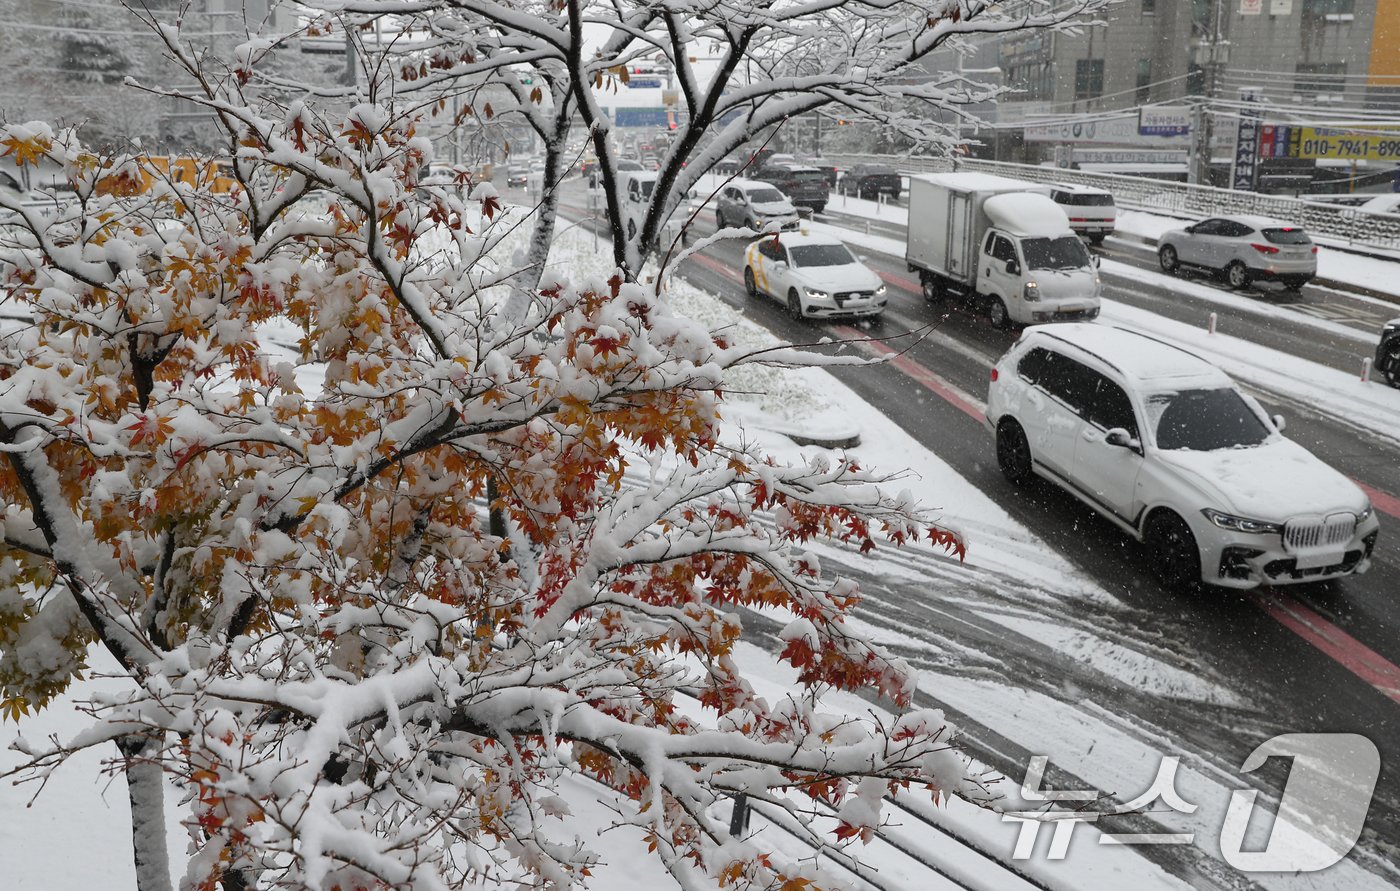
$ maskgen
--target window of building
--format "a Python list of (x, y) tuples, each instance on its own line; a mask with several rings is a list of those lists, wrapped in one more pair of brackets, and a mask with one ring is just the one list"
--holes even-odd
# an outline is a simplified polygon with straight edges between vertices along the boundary
[(1295, 64), (1294, 92), (1300, 95), (1315, 97), (1334, 95), (1339, 96), (1345, 92), (1345, 82), (1346, 64), (1342, 62), (1311, 62)]
[(1324, 18), (1330, 15), (1350, 15), (1354, 13), (1354, 0), (1303, 0), (1302, 11), (1304, 17)]
[(1104, 60), (1100, 59), (1082, 59), (1076, 61), (1075, 88), (1074, 100), (1084, 100), (1097, 98), (1103, 94)]
[(1149, 101), (1152, 72), (1151, 58), (1139, 59), (1137, 70), (1136, 85), (1136, 102), (1141, 104)]
[(1141, 9), (1141, 13), (1145, 15), (1155, 14), (1155, 0), (1142, 0)]

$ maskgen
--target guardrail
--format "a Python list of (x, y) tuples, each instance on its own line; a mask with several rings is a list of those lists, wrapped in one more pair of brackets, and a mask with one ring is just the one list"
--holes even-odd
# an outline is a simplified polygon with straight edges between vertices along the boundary
[[(956, 169), (991, 173), (1034, 182), (1076, 184), (1110, 191), (1118, 206), (1195, 220), (1218, 214), (1249, 214), (1270, 217), (1298, 225), (1317, 235), (1325, 235), (1355, 247), (1400, 252), (1400, 219), (1369, 213), (1355, 208), (1286, 197), (1114, 174), (961, 158)], [(954, 168), (950, 162), (940, 158), (869, 155), (832, 156), (832, 160), (844, 167), (861, 163), (887, 164), (905, 173), (951, 172)]]

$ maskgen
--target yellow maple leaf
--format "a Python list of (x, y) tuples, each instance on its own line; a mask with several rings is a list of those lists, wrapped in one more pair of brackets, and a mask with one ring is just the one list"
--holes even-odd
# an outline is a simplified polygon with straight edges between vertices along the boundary
[(5, 145), (5, 150), (0, 156), (14, 155), (16, 166), (37, 165), (43, 157), (52, 147), (51, 141), (44, 136), (35, 136), (25, 140), (12, 136), (0, 141), (0, 145)]

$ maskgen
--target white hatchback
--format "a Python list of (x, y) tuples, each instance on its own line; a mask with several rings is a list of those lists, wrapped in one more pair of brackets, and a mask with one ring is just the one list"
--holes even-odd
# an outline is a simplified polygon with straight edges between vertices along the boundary
[(765, 293), (786, 304), (792, 318), (847, 316), (872, 317), (883, 313), (887, 303), (887, 288), (878, 275), (852, 254), (840, 240), (828, 236), (808, 234), (804, 231), (766, 237), (750, 244), (745, 253), (744, 284), (751, 299)]
[(1145, 335), (1105, 325), (1074, 323), (1029, 328), (993, 368), (985, 421), (995, 435), (998, 465), (1013, 484), (1024, 484), (1036, 474), (1057, 484), (1149, 547), (1154, 570), (1169, 588), (1189, 588), (1204, 583), (1232, 588), (1324, 580), (1367, 570), (1380, 527), (1368, 498), (1355, 483), (1282, 435), (1282, 418), (1270, 418), (1219, 369), (1192, 353)]

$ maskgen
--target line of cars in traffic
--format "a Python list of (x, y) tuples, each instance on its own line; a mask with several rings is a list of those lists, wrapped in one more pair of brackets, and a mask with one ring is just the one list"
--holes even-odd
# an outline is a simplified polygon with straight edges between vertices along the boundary
[[(1086, 191), (1057, 190), (987, 175), (965, 173), (910, 177), (907, 261), (932, 301), (956, 294), (982, 302), (994, 324), (1030, 324), (992, 369), (985, 417), (1002, 474), (1019, 488), (1040, 477), (1065, 490), (1146, 547), (1148, 564), (1166, 589), (1180, 591), (1211, 587), (1240, 589), (1336, 579), (1368, 570), (1380, 528), (1368, 496), (1358, 485), (1282, 434), (1286, 426), (1207, 360), (1144, 333), (1096, 323), (1101, 286), (1097, 260), (1086, 249), (1067, 208), (1088, 206), (1062, 200)], [(888, 304), (884, 283), (837, 239), (802, 231), (794, 207), (764, 183), (735, 180), (721, 190), (716, 211), (719, 227), (770, 228), (745, 248), (742, 275), (747, 296), (777, 299), (795, 319), (838, 317), (878, 318)], [(1277, 255), (1251, 248), (1263, 256), (1291, 259), (1284, 250), (1312, 252), (1301, 229), (1250, 218), (1252, 237), (1279, 249)], [(1400, 319), (1387, 329), (1400, 376)], [(1169, 232), (1162, 243), (1180, 247), (1186, 240)], [(1181, 263), (1198, 259), (1188, 246)]]

